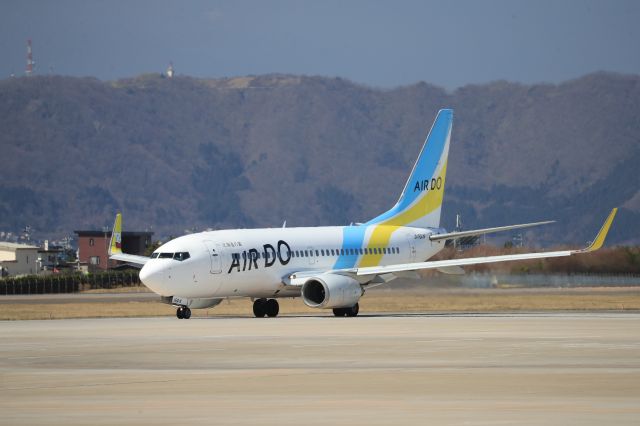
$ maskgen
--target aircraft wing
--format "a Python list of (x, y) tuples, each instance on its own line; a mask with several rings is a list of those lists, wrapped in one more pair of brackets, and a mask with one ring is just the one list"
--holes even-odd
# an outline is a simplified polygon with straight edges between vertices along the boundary
[(129, 264), (133, 266), (141, 268), (150, 258), (145, 256), (134, 255), (122, 253), (120, 254), (110, 254), (109, 257), (111, 259), (124, 262)]
[(145, 256), (127, 254), (122, 252), (122, 217), (121, 213), (117, 213), (114, 224), (108, 252), (109, 258), (115, 260), (125, 262), (135, 267), (141, 268), (150, 258)]
[(615, 216), (618, 208), (614, 208), (611, 212), (594, 240), (588, 247), (578, 250), (570, 250), (546, 252), (505, 255), (458, 259), (445, 260), (391, 265), (355, 268), (348, 271), (359, 276), (366, 275), (376, 275), (408, 271), (414, 271), (422, 269), (435, 269), (478, 264), (511, 261), (569, 256), (574, 254), (591, 252), (601, 248)]

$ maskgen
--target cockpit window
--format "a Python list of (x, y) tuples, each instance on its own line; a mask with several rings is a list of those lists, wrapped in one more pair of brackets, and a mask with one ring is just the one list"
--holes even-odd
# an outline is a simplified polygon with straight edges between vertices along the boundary
[(155, 252), (157, 253), (152, 253), (151, 258), (153, 259), (158, 257), (159, 255), (159, 253)]
[(174, 254), (175, 253), (159, 253), (159, 258), (173, 258)]
[(174, 259), (179, 261), (183, 261), (189, 258), (190, 256), (191, 255), (187, 252), (176, 252), (173, 257)]

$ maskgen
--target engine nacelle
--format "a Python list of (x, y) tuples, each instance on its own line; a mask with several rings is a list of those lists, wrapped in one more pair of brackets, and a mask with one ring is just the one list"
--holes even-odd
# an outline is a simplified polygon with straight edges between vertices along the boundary
[(316, 277), (310, 278), (303, 284), (301, 292), (304, 303), (308, 306), (314, 308), (337, 308), (350, 307), (355, 305), (364, 293), (359, 282), (354, 279), (347, 276), (332, 274), (321, 274)]

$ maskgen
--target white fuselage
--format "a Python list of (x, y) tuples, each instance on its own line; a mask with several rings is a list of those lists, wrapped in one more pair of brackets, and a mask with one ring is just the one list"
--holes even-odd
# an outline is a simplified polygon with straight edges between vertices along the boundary
[(392, 227), (381, 233), (379, 226), (361, 226), (342, 227), (276, 228), (226, 230), (205, 232), (183, 236), (170, 241), (158, 248), (140, 272), (141, 281), (153, 291), (163, 296), (176, 296), (188, 298), (265, 297), (295, 297), (300, 295), (299, 287), (286, 285), (286, 278), (293, 273), (310, 272), (321, 274), (333, 270), (369, 266), (377, 266), (424, 261), (434, 255), (444, 247), (444, 241), (431, 242), (428, 235), (442, 230), (405, 227)]

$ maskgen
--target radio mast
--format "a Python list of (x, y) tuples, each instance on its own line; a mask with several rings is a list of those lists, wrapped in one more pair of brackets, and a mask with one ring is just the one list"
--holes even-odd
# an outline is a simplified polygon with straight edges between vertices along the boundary
[(32, 40), (28, 38), (27, 43), (27, 59), (26, 68), (25, 72), (26, 76), (30, 76), (33, 74), (35, 62), (33, 61), (32, 48)]

